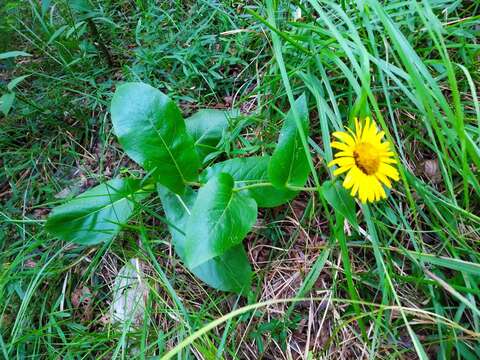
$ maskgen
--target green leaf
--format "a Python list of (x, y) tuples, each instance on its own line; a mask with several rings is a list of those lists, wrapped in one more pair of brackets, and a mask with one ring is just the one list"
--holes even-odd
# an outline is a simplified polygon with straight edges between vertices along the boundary
[(147, 170), (153, 172), (158, 182), (164, 185), (174, 192), (180, 194), (184, 191), (186, 182), (193, 182), (197, 180), (200, 163), (197, 153), (195, 152), (193, 140), (186, 131), (184, 119), (175, 103), (160, 91), (144, 83), (127, 83), (118, 87), (112, 100), (111, 111), (113, 126), (120, 143), (128, 155)]
[(195, 148), (201, 160), (202, 160), (209, 154), (217, 150), (217, 145), (224, 135), (228, 128), (228, 119), (239, 115), (239, 110), (225, 111), (214, 109), (203, 109), (186, 119), (186, 124), (187, 132), (193, 137), (195, 144)]
[(322, 185), (322, 192), (324, 197), (331, 206), (339, 213), (345, 218), (346, 218), (353, 227), (358, 228), (358, 224), (356, 216), (355, 205), (354, 200), (340, 183), (336, 181), (332, 181), (328, 180), (330, 181), (325, 181)]
[(87, 13), (93, 11), (94, 9), (88, 0), (70, 0), (69, 4), (71, 8), (75, 11), (79, 13)]
[(31, 54), (21, 51), (10, 51), (8, 52), (0, 53), (0, 60), (6, 59), (9, 58), (23, 56), (25, 57), (32, 56)]
[(51, 0), (41, 0), (41, 10), (42, 16), (45, 16), (46, 13), (50, 7), (51, 3)]
[[(192, 273), (207, 284), (216, 289), (224, 291), (232, 291), (240, 294), (250, 288), (252, 272), (245, 250), (241, 244), (233, 247), (223, 254), (207, 261), (193, 268), (188, 268)], [(185, 229), (193, 206), (197, 197), (197, 193), (188, 187), (183, 197), (175, 194), (162, 185), (157, 186), (167, 220), (170, 222), (169, 229), (172, 235), (172, 241), (176, 252), (181, 259), (185, 262), (186, 247), (185, 236), (181, 229)]]
[(6, 116), (7, 116), (13, 104), (15, 97), (15, 93), (9, 93), (2, 95), (0, 98), (0, 111)]
[[(284, 188), (290, 186), (295, 186), (300, 187), (304, 186), (308, 178), (310, 171), (308, 160), (296, 124), (292, 108), (286, 115), (284, 124), (281, 130), (278, 142), (271, 159), (268, 171), (269, 178), (273, 185), (280, 188)], [(305, 95), (304, 94), (295, 101), (295, 110), (300, 119), (305, 133), (308, 137), (309, 120), (308, 119), (308, 109)]]
[[(261, 183), (269, 183), (268, 170), (268, 166), (271, 158), (268, 156), (254, 157), (231, 159), (214, 165), (206, 169), (200, 174), (200, 182), (206, 182), (213, 177), (221, 173), (228, 173), (233, 177), (235, 184), (235, 188), (238, 188)], [(299, 193), (285, 189), (278, 189), (270, 185), (247, 189), (240, 192), (251, 197), (257, 202), (258, 207), (268, 208), (278, 206), (287, 202), (295, 197)]]
[(128, 221), (134, 210), (135, 204), (147, 195), (141, 188), (140, 180), (128, 178), (126, 179), (113, 179), (97, 186), (87, 191), (61, 206), (54, 208), (47, 220), (45, 227), (48, 232), (65, 241), (72, 241), (84, 245), (93, 245), (111, 240), (121, 229), (123, 224)]
[(210, 259), (223, 254), (236, 245), (240, 244), (256, 222), (257, 214), (257, 205), (255, 200), (234, 190), (234, 181), (230, 174), (220, 173), (210, 179), (206, 185), (200, 189), (189, 219), (187, 223), (185, 245), (185, 258), (187, 264), (191, 269)]
[(20, 83), (25, 79), (32, 75), (26, 75), (18, 77), (17, 77), (13, 79), (8, 83), (7, 87), (9, 91), (11, 91)]
[(480, 264), (472, 262), (465, 261), (460, 259), (450, 258), (439, 256), (434, 254), (420, 253), (412, 251), (406, 251), (409, 255), (423, 261), (437, 266), (444, 267), (449, 269), (472, 274), (476, 276), (480, 276)]

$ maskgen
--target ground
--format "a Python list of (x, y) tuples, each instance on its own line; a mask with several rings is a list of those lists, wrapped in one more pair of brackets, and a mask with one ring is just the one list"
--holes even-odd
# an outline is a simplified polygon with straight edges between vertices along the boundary
[[(5, 109), (6, 97), (2, 98), (0, 129), (0, 353), (6, 358), (157, 358), (223, 315), (228, 319), (179, 349), (184, 358), (269, 359), (355, 359), (372, 358), (405, 359), (478, 359), (480, 352), (479, 267), (480, 215), (480, 148), (479, 59), (480, 4), (475, 1), (431, 0), (419, 1), (262, 1), (38, 1), (4, 0), (0, 5), (0, 95), (16, 94), (10, 109)], [(327, 164), (332, 155), (331, 132), (353, 125), (353, 118), (369, 115), (386, 131), (398, 155), (401, 178), (390, 191), (387, 200), (368, 205), (357, 202), (353, 216), (359, 227), (339, 216), (317, 191), (304, 191), (286, 205), (261, 211), (253, 230), (244, 241), (254, 273), (252, 288), (245, 297), (213, 290), (192, 275), (174, 253), (158, 197), (150, 197), (114, 241), (91, 247), (59, 240), (42, 229), (52, 208), (108, 179), (129, 174), (140, 178), (145, 172), (125, 155), (112, 131), (109, 107), (115, 88), (124, 81), (143, 81), (161, 90), (177, 102), (186, 118), (200, 108), (240, 109), (242, 116), (234, 125), (216, 160), (272, 153), (285, 114), (290, 107), (289, 97), (308, 96), (310, 127), (309, 147), (320, 184), (332, 177)], [(147, 304), (143, 316), (134, 327), (117, 326), (111, 315), (115, 278), (129, 259), (137, 259), (145, 275)], [(229, 318), (234, 310), (266, 301), (272, 302)], [(307, 187), (317, 188), (315, 177), (311, 176)], [(10, 51), (26, 52), (17, 56), (1, 56)]]

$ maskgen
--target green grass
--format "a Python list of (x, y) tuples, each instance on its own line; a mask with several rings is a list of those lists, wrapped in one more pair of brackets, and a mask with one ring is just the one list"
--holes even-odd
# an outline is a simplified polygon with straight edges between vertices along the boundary
[[(0, 96), (12, 79), (29, 75), (12, 90), (17, 94), (11, 111), (0, 122), (0, 358), (160, 358), (170, 350), (186, 358), (279, 358), (370, 358), (477, 359), (480, 352), (480, 255), (480, 159), (479, 49), (480, 3), (448, 0), (412, 1), (304, 1), (300, 2), (194, 1), (93, 1), (87, 14), (78, 7), (79, 1), (30, 1), (7, 0), (0, 5), (0, 53), (19, 49), (34, 56), (0, 60)], [(64, 201), (59, 195), (70, 197), (104, 180), (127, 172), (140, 173), (120, 150), (111, 129), (108, 105), (118, 82), (140, 80), (156, 86), (180, 103), (185, 116), (200, 108), (241, 108), (246, 115), (223, 145), (221, 157), (271, 153), (284, 115), (301, 92), (309, 96), (311, 135), (301, 139), (314, 173), (306, 191), (287, 206), (260, 212), (258, 225), (245, 243), (255, 271), (254, 286), (246, 298), (214, 291), (193, 278), (174, 255), (159, 201), (149, 199), (114, 242), (93, 248), (77, 246), (52, 238), (42, 228), (48, 209)], [(326, 165), (332, 157), (331, 132), (352, 124), (354, 116), (373, 116), (397, 150), (401, 178), (384, 202), (355, 208), (359, 229), (344, 224), (344, 217), (329, 206), (318, 187), (332, 176)], [(112, 325), (108, 317), (114, 279), (121, 267), (132, 258), (142, 259), (149, 293), (143, 324), (132, 332)], [(73, 298), (84, 287), (89, 289), (89, 301), (78, 304)], [(434, 160), (433, 171), (425, 171), (425, 160)], [(302, 19), (294, 21), (295, 8), (302, 8)]]

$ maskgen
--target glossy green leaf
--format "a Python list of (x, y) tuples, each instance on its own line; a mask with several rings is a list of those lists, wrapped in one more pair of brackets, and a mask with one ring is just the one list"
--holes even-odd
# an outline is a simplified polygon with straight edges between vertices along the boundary
[(239, 114), (238, 110), (229, 111), (225, 111), (214, 109), (202, 109), (186, 119), (186, 124), (187, 132), (191, 135), (194, 140), (196, 150), (202, 160), (209, 154), (217, 150), (217, 146), (227, 130), (229, 123), (229, 118), (238, 116)]
[(22, 56), (25, 57), (33, 56), (31, 54), (21, 51), (10, 51), (8, 52), (0, 53), (0, 60), (6, 59), (9, 58)]
[[(305, 185), (310, 171), (308, 160), (303, 146), (301, 140), (295, 120), (293, 111), (291, 109), (287, 114), (282, 128), (280, 134), (278, 142), (271, 159), (268, 171), (269, 178), (273, 185), (280, 188), (291, 186), (301, 187)], [(300, 119), (304, 132), (308, 136), (309, 121), (308, 118), (308, 110), (306, 96), (302, 94), (295, 102), (295, 110)]]
[[(239, 293), (250, 288), (252, 272), (246, 252), (241, 243), (233, 247), (223, 254), (207, 261), (195, 267), (189, 269), (193, 274), (210, 286), (216, 289), (224, 291), (231, 291)], [(172, 240), (176, 253), (185, 263), (186, 245), (184, 232), (198, 193), (188, 187), (182, 196), (175, 194), (162, 185), (157, 186), (167, 220), (170, 222), (169, 229), (172, 235)]]
[(112, 179), (85, 192), (61, 206), (54, 208), (47, 220), (45, 227), (48, 232), (65, 241), (71, 241), (85, 245), (92, 245), (111, 240), (121, 229), (123, 224), (127, 223), (134, 210), (135, 204), (147, 195), (141, 188), (141, 180), (133, 179)]
[(207, 184), (200, 189), (189, 219), (187, 223), (185, 245), (185, 259), (188, 266), (192, 269), (208, 260), (223, 254), (241, 242), (256, 222), (257, 214), (257, 205), (255, 200), (246, 195), (234, 190), (234, 181), (230, 174), (220, 173), (209, 180)]
[(50, 7), (51, 3), (51, 0), (41, 0), (41, 8), (42, 16), (45, 16), (46, 13)]
[[(205, 184), (208, 180), (222, 172), (230, 174), (233, 178), (235, 183), (235, 188), (239, 188), (257, 184), (268, 184), (270, 180), (268, 176), (268, 167), (270, 160), (270, 156), (264, 156), (258, 157), (257, 156), (245, 158), (234, 158), (214, 165), (204, 170), (200, 176), (200, 181)], [(279, 189), (269, 185), (267, 186), (256, 187), (243, 190), (241, 192), (253, 198), (257, 203), (258, 207), (265, 207), (263, 208), (275, 207), (285, 203), (294, 198), (298, 193), (285, 189)]]
[(197, 180), (200, 163), (192, 138), (186, 131), (184, 119), (175, 103), (160, 91), (144, 83), (127, 83), (118, 87), (112, 100), (111, 111), (113, 126), (120, 143), (128, 155), (147, 170), (153, 172), (158, 182), (164, 185), (174, 192), (180, 194), (184, 191), (186, 182), (193, 182)]
[(29, 73), (29, 75), (25, 75), (17, 77), (13, 79), (7, 84), (7, 88), (9, 91), (13, 91), (14, 88), (24, 80), (32, 75), (30, 75)]
[(81, 14), (83, 13), (87, 13), (93, 11), (94, 9), (91, 4), (88, 0), (70, 0), (69, 2), (69, 6), (70, 6), (72, 10)]
[(355, 205), (354, 199), (350, 195), (344, 187), (338, 182), (328, 180), (330, 181), (325, 181), (322, 185), (322, 193), (324, 197), (331, 206), (339, 213), (350, 222), (350, 224), (356, 228), (358, 228), (358, 224), (356, 216)]
[(0, 98), (0, 111), (6, 116), (8, 115), (15, 99), (15, 93), (9, 93), (2, 95)]

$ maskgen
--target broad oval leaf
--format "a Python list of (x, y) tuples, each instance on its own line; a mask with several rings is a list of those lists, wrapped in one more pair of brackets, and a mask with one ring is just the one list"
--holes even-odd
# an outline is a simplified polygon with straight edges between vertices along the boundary
[(353, 199), (342, 185), (338, 181), (325, 181), (322, 185), (322, 194), (329, 204), (345, 218), (350, 222), (350, 224), (356, 228), (358, 228), (358, 224), (356, 216), (355, 207), (355, 203)]
[(118, 87), (112, 100), (111, 113), (114, 130), (123, 148), (132, 159), (149, 171), (153, 171), (157, 181), (164, 185), (174, 192), (181, 194), (185, 188), (185, 183), (197, 181), (200, 163), (192, 138), (186, 131), (184, 119), (175, 103), (160, 91), (144, 83), (127, 83)]
[[(264, 184), (269, 183), (268, 171), (268, 167), (271, 157), (269, 156), (254, 156), (254, 157), (230, 159), (207, 168), (200, 174), (200, 182), (206, 182), (213, 177), (221, 173), (228, 173), (233, 177), (235, 184), (235, 188), (239, 188), (262, 183)], [(279, 189), (270, 185), (242, 190), (241, 192), (253, 198), (257, 203), (258, 207), (262, 207), (266, 208), (275, 207), (283, 204), (294, 198), (299, 193), (285, 189)]]
[(54, 208), (50, 214), (45, 226), (46, 230), (60, 239), (84, 245), (92, 245), (111, 240), (121, 229), (122, 225), (128, 221), (134, 210), (135, 203), (143, 199), (147, 194), (141, 188), (141, 180), (128, 178), (126, 179), (113, 179), (97, 186), (85, 192), (61, 206)]
[[(240, 293), (247, 291), (250, 287), (252, 274), (251, 269), (246, 252), (241, 244), (233, 247), (223, 254), (207, 261), (193, 268), (188, 268), (192, 273), (207, 284), (212, 287), (219, 290)], [(169, 229), (172, 236), (172, 241), (176, 252), (181, 259), (185, 262), (185, 229), (193, 206), (197, 197), (197, 193), (189, 187), (183, 196), (175, 194), (162, 185), (158, 185), (157, 189), (162, 202), (166, 217), (169, 222)]]
[[(281, 130), (278, 142), (271, 159), (268, 171), (269, 177), (273, 185), (280, 188), (284, 188), (290, 186), (295, 186), (299, 187), (304, 186), (308, 178), (310, 172), (310, 168), (305, 150), (303, 146), (292, 109), (290, 109), (286, 116), (283, 126)], [(302, 127), (306, 136), (308, 136), (309, 121), (308, 118), (308, 108), (305, 93), (296, 100), (294, 105), (297, 114), (301, 122)]]
[(185, 257), (187, 265), (192, 269), (206, 261), (221, 255), (241, 243), (244, 238), (256, 222), (257, 214), (257, 205), (255, 200), (246, 195), (234, 190), (234, 181), (230, 174), (220, 173), (209, 180), (207, 184), (200, 189), (189, 219), (187, 223), (185, 245)]
[(217, 146), (227, 130), (229, 123), (229, 118), (239, 116), (239, 110), (225, 111), (214, 109), (202, 109), (186, 119), (186, 124), (187, 132), (191, 135), (194, 140), (196, 150), (201, 160), (205, 159), (207, 155), (217, 150)]
[(15, 99), (15, 93), (9, 93), (2, 95), (0, 98), (0, 111), (6, 116), (7, 116), (12, 106)]

